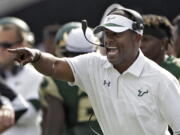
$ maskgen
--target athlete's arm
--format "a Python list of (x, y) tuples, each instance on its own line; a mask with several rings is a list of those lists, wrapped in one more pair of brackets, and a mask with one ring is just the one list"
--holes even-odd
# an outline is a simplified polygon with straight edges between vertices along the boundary
[(47, 97), (48, 107), (46, 116), (44, 126), (44, 132), (43, 130), (44, 134), (42, 135), (62, 135), (65, 127), (65, 112), (62, 101), (57, 98), (53, 96), (48, 94)]
[(41, 52), (39, 50), (27, 48), (19, 48), (15, 49), (9, 49), (8, 51), (15, 54), (15, 60), (19, 62), (21, 65), (25, 65), (27, 63), (32, 62), (34, 67), (40, 72), (43, 74), (50, 76), (51, 76), (54, 78), (66, 81), (72, 82), (74, 81), (74, 77), (71, 69), (68, 63), (62, 58), (58, 58), (50, 54)]

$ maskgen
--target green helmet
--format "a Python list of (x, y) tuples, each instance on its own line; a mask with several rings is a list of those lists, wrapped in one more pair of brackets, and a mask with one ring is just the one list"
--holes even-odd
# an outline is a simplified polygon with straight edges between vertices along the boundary
[(64, 39), (64, 34), (69, 34), (69, 32), (73, 29), (80, 28), (81, 27), (81, 23), (79, 22), (70, 22), (68, 23), (63, 25), (58, 31), (55, 38), (55, 42), (56, 44), (60, 44), (60, 41), (61, 43)]
[(81, 23), (79, 22), (70, 22), (65, 24), (58, 30), (58, 31), (55, 37), (56, 50), (56, 54), (59, 56), (63, 56), (61, 55), (66, 51), (65, 47), (66, 43), (66, 40), (67, 36), (72, 29), (80, 28), (81, 27)]
[[(80, 22), (71, 22), (62, 26), (58, 31), (55, 38), (56, 50), (56, 55), (61, 56), (62, 56), (68, 53), (69, 54), (74, 54), (74, 56), (81, 54), (82, 54), (94, 51), (94, 49), (93, 44), (92, 44), (85, 39), (84, 34), (82, 28), (82, 26)], [(97, 42), (97, 38), (94, 36), (93, 31), (92, 29), (88, 27), (86, 31), (86, 35), (89, 40), (93, 42)]]
[(0, 25), (10, 24), (14, 24), (15, 25), (19, 28), (20, 28), (20, 30), (24, 33), (25, 37), (25, 39), (28, 43), (28, 44), (32, 46), (33, 45), (34, 45), (35, 40), (34, 35), (31, 31), (30, 28), (26, 22), (21, 19), (14, 17), (2, 17), (4, 18), (0, 18)]

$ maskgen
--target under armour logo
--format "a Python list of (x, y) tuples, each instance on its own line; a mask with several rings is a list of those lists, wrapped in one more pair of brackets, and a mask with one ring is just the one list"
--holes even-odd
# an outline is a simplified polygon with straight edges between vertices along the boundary
[(110, 87), (111, 83), (112, 82), (108, 81), (104, 80), (103, 85), (106, 86)]
[(145, 94), (149, 93), (148, 92), (148, 90), (146, 91), (141, 91), (139, 88), (138, 92), (139, 92), (138, 96), (141, 97)]

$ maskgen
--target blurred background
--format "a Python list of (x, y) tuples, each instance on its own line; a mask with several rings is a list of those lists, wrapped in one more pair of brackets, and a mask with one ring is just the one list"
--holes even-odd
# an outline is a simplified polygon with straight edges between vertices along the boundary
[(56, 23), (63, 24), (70, 21), (80, 21), (83, 19), (87, 19), (88, 21), (89, 26), (93, 27), (97, 25), (98, 25), (105, 10), (110, 4), (114, 3), (118, 3), (126, 7), (134, 9), (140, 12), (140, 13), (147, 14), (152, 13), (166, 16), (171, 20), (177, 15), (180, 13), (180, 0), (0, 0), (0, 17), (9, 16), (13, 16), (18, 17), (22, 19), (28, 23), (31, 28), (31, 29), (35, 34), (36, 39), (36, 43), (40, 42), (40, 40), (42, 36), (42, 31), (45, 25)]

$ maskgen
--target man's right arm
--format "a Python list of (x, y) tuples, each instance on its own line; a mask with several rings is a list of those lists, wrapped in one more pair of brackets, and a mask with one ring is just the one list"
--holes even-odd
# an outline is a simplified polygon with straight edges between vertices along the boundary
[(8, 51), (15, 54), (15, 60), (19, 62), (21, 65), (25, 65), (27, 63), (33, 62), (33, 66), (37, 69), (36, 70), (45, 75), (47, 75), (57, 79), (65, 81), (74, 82), (74, 78), (73, 73), (71, 68), (66, 60), (62, 58), (58, 58), (50, 54), (41, 52), (39, 50), (27, 48), (19, 48), (15, 49), (9, 49)]

